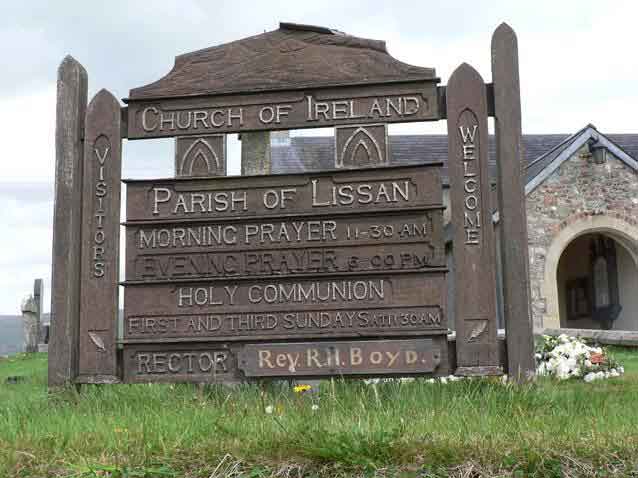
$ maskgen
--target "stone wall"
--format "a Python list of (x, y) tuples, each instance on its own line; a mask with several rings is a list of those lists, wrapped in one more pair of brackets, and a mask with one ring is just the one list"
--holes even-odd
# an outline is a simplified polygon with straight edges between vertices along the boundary
[(566, 229), (574, 222), (594, 216), (606, 216), (616, 219), (615, 223), (624, 229), (617, 232), (630, 235), (633, 241), (638, 241), (634, 231), (638, 214), (638, 180), (636, 172), (607, 151), (607, 161), (597, 165), (585, 146), (566, 161), (541, 184), (527, 196), (527, 214), (529, 243), (532, 313), (535, 327), (559, 326), (555, 323), (546, 323), (547, 304), (548, 298), (544, 288), (546, 259), (549, 249), (557, 235)]

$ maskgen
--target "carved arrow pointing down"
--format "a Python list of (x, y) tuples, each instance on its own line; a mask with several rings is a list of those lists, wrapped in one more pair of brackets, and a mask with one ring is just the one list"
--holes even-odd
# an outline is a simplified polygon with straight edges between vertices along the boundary
[(89, 331), (88, 334), (90, 338), (92, 341), (100, 351), (105, 351), (105, 345), (103, 340), (99, 335), (94, 332)]

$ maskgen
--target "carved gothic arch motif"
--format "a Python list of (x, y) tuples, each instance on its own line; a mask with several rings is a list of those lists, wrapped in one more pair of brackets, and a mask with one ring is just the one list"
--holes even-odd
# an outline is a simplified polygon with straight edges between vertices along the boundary
[(204, 138), (200, 138), (193, 142), (183, 155), (179, 170), (179, 175), (193, 176), (193, 170), (198, 161), (202, 161), (205, 163), (208, 174), (214, 174), (215, 171), (221, 168), (219, 158), (210, 144)]
[[(379, 144), (372, 134), (363, 126), (356, 128), (344, 144), (340, 154), (338, 156), (336, 167), (341, 169), (345, 166), (356, 166), (355, 159), (360, 147), (365, 150), (370, 164), (385, 164), (387, 161), (386, 155), (384, 155)], [(362, 135), (353, 147), (351, 149), (351, 145), (358, 135)], [(374, 161), (371, 152), (371, 145), (374, 147), (372, 152), (376, 153), (376, 161)], [(349, 148), (351, 152), (348, 154)]]
[(577, 238), (586, 234), (601, 233), (610, 237), (616, 241), (628, 251), (636, 266), (638, 267), (638, 227), (616, 217), (605, 214), (590, 216), (570, 222), (553, 238), (545, 257), (543, 282), (541, 286), (541, 294), (546, 302), (543, 318), (543, 327), (560, 328), (559, 296), (558, 283), (557, 281), (559, 261), (566, 248)]

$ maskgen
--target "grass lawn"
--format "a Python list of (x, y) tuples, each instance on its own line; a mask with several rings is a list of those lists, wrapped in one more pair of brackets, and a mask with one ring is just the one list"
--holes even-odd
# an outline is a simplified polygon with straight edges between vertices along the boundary
[[(282, 386), (247, 386), (234, 390), (214, 386), (205, 390), (186, 385), (85, 386), (80, 395), (70, 390), (46, 396), (46, 353), (0, 361), (0, 477), (169, 477), (354, 476), (508, 476), (523, 477), (600, 476), (638, 476), (638, 353), (615, 348), (612, 353), (625, 366), (626, 374), (621, 378), (589, 383), (570, 381), (560, 383), (545, 379), (526, 386), (502, 385), (496, 380), (463, 381), (446, 384), (430, 384), (420, 380), (410, 383), (384, 383), (373, 386), (355, 382), (328, 382), (319, 392), (299, 395)], [(20, 384), (6, 384), (7, 376), (25, 376)], [(273, 414), (264, 412), (272, 406)]]

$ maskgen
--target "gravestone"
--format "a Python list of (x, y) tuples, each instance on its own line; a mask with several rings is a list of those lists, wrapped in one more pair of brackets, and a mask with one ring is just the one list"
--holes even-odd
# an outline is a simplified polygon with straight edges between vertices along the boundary
[(42, 301), (42, 279), (34, 279), (34, 285), (33, 298), (37, 308), (37, 321), (38, 339), (38, 343), (42, 342), (41, 338), (42, 336), (42, 316), (43, 312)]
[(28, 295), (23, 301), (21, 305), (25, 350), (26, 353), (34, 353), (38, 351), (38, 339), (39, 335), (38, 316), (38, 307), (33, 295)]
[[(443, 88), (433, 69), (409, 65), (389, 56), (384, 42), (354, 37), (323, 27), (282, 23), (277, 31), (178, 56), (172, 70), (158, 81), (131, 90), (123, 108), (105, 89), (99, 92), (88, 107), (85, 126), (86, 75), (77, 63), (67, 59), (60, 68), (54, 252), (52, 348), (55, 341), (54, 359), (50, 365), (50, 386), (66, 383), (168, 382), (229, 383), (265, 378), (295, 379), (340, 376), (448, 375), (486, 375), (501, 374), (505, 366), (496, 341), (496, 255), (487, 166), (487, 115), (499, 114), (500, 122), (515, 121), (503, 105), (518, 101), (516, 53), (510, 42), (493, 62), (499, 83), (487, 86), (469, 65), (462, 65)], [(449, 159), (456, 272), (456, 357), (449, 356), (441, 164), (427, 160), (420, 166), (391, 167), (387, 133), (388, 124), (448, 119)], [(140, 140), (176, 137), (174, 179), (125, 180), (127, 191), (123, 338), (116, 341), (121, 139)], [(270, 134), (277, 130), (335, 127), (335, 170), (271, 176)], [(506, 250), (506, 320), (515, 344), (527, 339), (524, 320), (512, 317), (527, 299), (511, 292), (512, 277), (525, 265)], [(517, 158), (520, 127), (498, 128), (497, 148), (506, 173)], [(241, 134), (243, 177), (226, 177), (226, 134)], [(510, 209), (503, 208), (506, 229), (516, 242), (524, 239)], [(499, 203), (524, 200), (516, 184), (501, 191)], [(511, 354), (509, 368), (524, 371), (528, 352)], [(80, 262), (64, 256), (81, 249)]]

